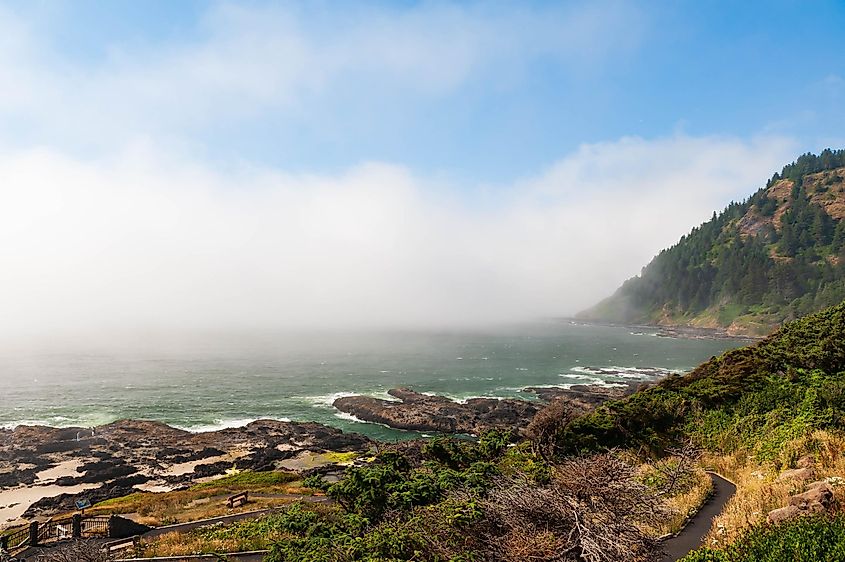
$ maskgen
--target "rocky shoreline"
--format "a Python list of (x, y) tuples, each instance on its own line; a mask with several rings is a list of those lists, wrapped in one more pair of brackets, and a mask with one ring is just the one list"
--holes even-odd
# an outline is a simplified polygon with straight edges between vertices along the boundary
[(611, 387), (592, 384), (582, 384), (569, 387), (526, 387), (522, 391), (536, 394), (542, 401), (549, 402), (560, 399), (564, 399), (577, 404), (583, 409), (590, 409), (608, 400), (620, 399), (635, 392), (643, 386), (643, 382), (628, 381), (614, 384), (616, 385)]
[(397, 429), (428, 432), (477, 435), (490, 430), (520, 430), (528, 425), (535, 414), (548, 402), (561, 399), (570, 401), (586, 411), (607, 400), (621, 398), (636, 391), (643, 383), (627, 381), (610, 386), (582, 384), (565, 387), (527, 387), (522, 391), (536, 394), (541, 401), (488, 398), (471, 398), (464, 401), (455, 401), (443, 396), (430, 395), (403, 388), (392, 389), (387, 393), (397, 400), (390, 400), (361, 395), (341, 397), (333, 402), (334, 407), (362, 421), (381, 424)]
[(153, 421), (123, 420), (95, 428), (28, 426), (0, 430), (0, 526), (6, 526), (32, 516), (72, 510), (76, 500), (87, 500), (92, 503), (138, 491), (165, 491), (183, 488), (203, 479), (224, 474), (229, 469), (269, 470), (277, 467), (279, 463), (305, 453), (367, 451), (374, 443), (367, 437), (318, 424), (259, 420), (242, 427), (203, 433), (193, 433)]
[(538, 405), (524, 400), (485, 398), (472, 398), (460, 403), (445, 397), (425, 394), (405, 388), (396, 388), (387, 392), (398, 400), (388, 400), (363, 395), (340, 397), (333, 402), (334, 407), (363, 421), (382, 424), (397, 429), (417, 431), (476, 435), (491, 429), (509, 429), (527, 425), (538, 410)]
[(654, 336), (658, 337), (684, 339), (724, 339), (729, 340), (752, 341), (763, 340), (765, 336), (732, 332), (725, 328), (715, 328), (668, 324), (633, 324), (604, 321), (585, 317), (581, 318), (577, 317), (572, 319), (566, 319), (573, 323), (581, 325), (616, 327), (633, 330), (637, 333), (652, 332)]
[[(241, 427), (194, 434), (156, 421), (122, 420), (94, 428), (69, 427), (19, 426), (14, 429), (0, 429), (0, 529), (33, 517), (74, 510), (77, 499), (94, 503), (140, 491), (156, 492), (176, 490), (222, 475), (232, 468), (257, 471), (281, 469), (305, 472), (314, 468), (304, 460), (326, 452), (367, 452), (378, 444), (368, 437), (315, 423), (281, 421), (265, 419)], [(523, 390), (537, 395), (537, 400), (478, 398), (457, 401), (404, 388), (390, 389), (390, 400), (364, 396), (351, 396), (335, 399), (334, 407), (364, 422), (381, 424), (397, 429), (423, 432), (478, 435), (491, 429), (521, 431), (547, 402), (566, 399), (584, 412), (607, 400), (620, 398), (632, 393), (643, 384), (642, 380), (629, 380), (607, 385), (579, 384), (556, 387), (528, 387)], [(651, 380), (659, 377), (660, 373), (646, 370), (642, 375)], [(618, 372), (622, 376), (641, 376)]]

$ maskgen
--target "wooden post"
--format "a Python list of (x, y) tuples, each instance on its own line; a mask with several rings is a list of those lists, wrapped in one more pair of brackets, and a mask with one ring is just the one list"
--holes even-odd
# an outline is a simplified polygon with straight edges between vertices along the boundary
[(31, 521), (29, 529), (30, 533), (30, 537), (29, 546), (33, 547), (38, 546), (38, 539), (39, 525), (38, 521)]
[(77, 513), (78, 514), (73, 514), (72, 519), (72, 538), (81, 538), (82, 534), (82, 515)]
[(9, 549), (9, 536), (7, 535), (3, 535), (1, 536), (0, 537), (0, 551), (8, 551)]
[(115, 515), (110, 515), (108, 521), (108, 538), (119, 538), (115, 529), (116, 525), (116, 520)]

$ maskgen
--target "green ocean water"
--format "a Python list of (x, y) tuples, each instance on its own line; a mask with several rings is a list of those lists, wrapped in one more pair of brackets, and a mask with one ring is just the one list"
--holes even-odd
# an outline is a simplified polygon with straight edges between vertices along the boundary
[(366, 332), (271, 336), (259, 338), (221, 338), (165, 350), (152, 348), (91, 353), (0, 352), (0, 426), (10, 427), (20, 424), (42, 424), (56, 426), (93, 426), (125, 418), (156, 420), (195, 431), (242, 425), (259, 417), (318, 422), (383, 439), (400, 439), (408, 433), (357, 421), (335, 410), (330, 404), (338, 396), (349, 394), (384, 396), (387, 390), (400, 385), (461, 400), (475, 396), (534, 398), (521, 390), (527, 386), (561, 386), (591, 382), (607, 384), (628, 380), (650, 380), (657, 371), (685, 371), (726, 350), (742, 345), (738, 340), (664, 338), (652, 332), (619, 327), (581, 325), (565, 321), (547, 321), (482, 330)]

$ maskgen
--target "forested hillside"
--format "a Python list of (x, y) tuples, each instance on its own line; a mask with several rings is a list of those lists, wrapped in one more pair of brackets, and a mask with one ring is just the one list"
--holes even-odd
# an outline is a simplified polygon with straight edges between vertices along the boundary
[(688, 374), (669, 377), (652, 387), (638, 392), (625, 399), (607, 402), (589, 414), (562, 425), (555, 438), (558, 452), (573, 454), (616, 447), (636, 448), (656, 454), (688, 440), (708, 450), (729, 453), (740, 449), (763, 461), (773, 459), (786, 441), (820, 430), (845, 430), (845, 302), (838, 305), (787, 324), (777, 332), (754, 345), (730, 351), (701, 365)]
[(770, 332), (781, 323), (845, 300), (845, 150), (827, 150), (818, 155), (805, 154), (771, 178), (766, 185), (743, 202), (733, 203), (654, 258), (637, 277), (628, 280), (612, 296), (578, 316), (587, 319), (616, 322), (727, 328), (731, 333), (761, 335)]

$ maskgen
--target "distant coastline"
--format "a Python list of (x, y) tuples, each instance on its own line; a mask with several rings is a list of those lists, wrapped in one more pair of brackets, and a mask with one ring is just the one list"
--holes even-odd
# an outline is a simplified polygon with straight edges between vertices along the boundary
[(687, 339), (698, 339), (731, 340), (753, 342), (765, 339), (766, 336), (737, 334), (733, 334), (722, 328), (709, 328), (684, 325), (667, 325), (632, 323), (621, 323), (573, 317), (560, 318), (575, 325), (612, 327), (633, 330), (642, 335), (652, 335), (656, 337)]

